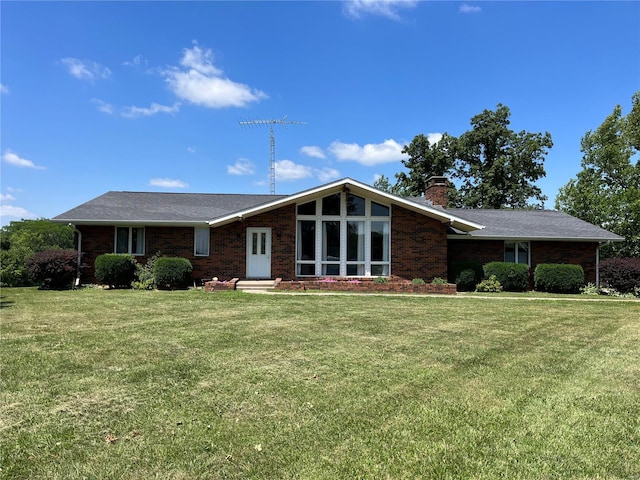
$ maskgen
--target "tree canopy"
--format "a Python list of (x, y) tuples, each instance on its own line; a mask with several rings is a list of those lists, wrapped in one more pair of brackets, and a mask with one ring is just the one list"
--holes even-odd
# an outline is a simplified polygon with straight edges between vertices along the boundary
[(31, 256), (44, 250), (74, 248), (74, 234), (72, 229), (65, 225), (57, 224), (45, 219), (13, 221), (8, 225), (3, 226), (0, 232), (0, 285), (5, 286), (18, 286), (29, 285), (30, 281), (26, 266), (26, 262)]
[(625, 237), (625, 243), (608, 245), (602, 248), (602, 257), (619, 256), (640, 256), (640, 92), (636, 92), (632, 98), (632, 108), (628, 115), (624, 116), (620, 105), (616, 105), (613, 111), (595, 131), (588, 131), (581, 140), (582, 170), (564, 186), (560, 188), (556, 201), (556, 208), (577, 217)]
[(546, 154), (553, 145), (550, 133), (516, 132), (509, 128), (511, 112), (507, 106), (498, 104), (495, 110), (486, 110), (471, 118), (471, 129), (458, 137), (445, 133), (439, 141), (432, 143), (422, 134), (416, 136), (402, 151), (408, 155), (408, 159), (401, 161), (408, 171), (396, 174), (397, 184), (391, 188), (409, 195), (423, 195), (429, 176), (447, 176), (457, 181), (458, 189), (450, 184), (449, 197), (449, 206), (476, 208), (513, 208), (542, 207), (546, 198), (535, 182), (546, 175), (543, 164)]

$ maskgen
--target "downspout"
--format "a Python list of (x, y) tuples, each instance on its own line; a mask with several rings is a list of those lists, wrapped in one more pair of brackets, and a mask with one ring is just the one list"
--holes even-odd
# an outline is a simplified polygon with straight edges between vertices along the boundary
[(598, 243), (596, 250), (596, 282), (595, 282), (597, 287), (600, 287), (599, 272), (599, 257), (600, 247), (600, 243)]
[(77, 276), (75, 281), (74, 288), (78, 288), (80, 285), (81, 263), (82, 252), (81, 248), (82, 238), (82, 232), (76, 228), (76, 226), (71, 223), (67, 224), (71, 227), (78, 236), (77, 249)]

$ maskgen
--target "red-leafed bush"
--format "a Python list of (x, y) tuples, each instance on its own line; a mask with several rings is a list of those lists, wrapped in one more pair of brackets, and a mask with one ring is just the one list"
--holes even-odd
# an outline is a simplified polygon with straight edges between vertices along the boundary
[(634, 292), (634, 288), (640, 288), (640, 258), (624, 258), (619, 257), (603, 260), (600, 262), (600, 280), (603, 285), (613, 288), (622, 293), (630, 293)]
[(49, 289), (62, 289), (71, 288), (77, 273), (77, 252), (72, 249), (53, 249), (39, 252), (31, 256), (27, 261), (27, 269), (32, 280), (42, 288)]

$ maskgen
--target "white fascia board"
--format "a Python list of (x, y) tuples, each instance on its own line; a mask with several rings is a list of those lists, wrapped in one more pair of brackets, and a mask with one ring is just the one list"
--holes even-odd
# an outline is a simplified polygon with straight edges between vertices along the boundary
[(183, 227), (187, 226), (200, 227), (204, 227), (208, 226), (208, 221), (174, 221), (160, 220), (156, 221), (152, 220), (116, 220), (118, 219), (103, 220), (87, 219), (89, 220), (77, 219), (52, 219), (52, 223), (72, 224), (78, 226), (160, 226), (164, 226), (168, 227), (179, 226)]
[(538, 236), (530, 236), (526, 237), (520, 236), (493, 236), (471, 235), (470, 234), (462, 235), (450, 234), (446, 236), (448, 240), (494, 240), (501, 241), (505, 240), (514, 241), (547, 241), (570, 242), (593, 242), (598, 243), (617, 242), (621, 242), (625, 240), (624, 238), (620, 237), (616, 239), (604, 238), (578, 237), (560, 237)]
[(443, 223), (448, 223), (454, 227), (464, 231), (479, 230), (485, 226), (450, 214), (443, 210), (416, 203), (383, 191), (349, 178), (345, 178), (331, 183), (297, 193), (284, 198), (255, 207), (244, 210), (210, 221), (209, 225), (218, 226), (240, 220), (276, 208), (302, 201), (307, 198), (311, 199), (321, 194), (327, 194), (347, 188), (354, 191), (366, 193), (368, 197), (378, 198), (383, 200), (426, 215), (432, 218), (438, 219)]

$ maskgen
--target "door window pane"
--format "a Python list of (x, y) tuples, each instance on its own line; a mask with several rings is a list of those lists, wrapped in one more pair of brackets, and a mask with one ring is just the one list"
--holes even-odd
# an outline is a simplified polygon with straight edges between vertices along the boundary
[(251, 246), (252, 252), (253, 255), (257, 255), (258, 251), (258, 236), (256, 232), (253, 232), (252, 235), (252, 242)]
[(261, 238), (260, 251), (261, 255), (265, 255), (266, 253), (266, 243), (267, 235), (265, 232), (261, 232), (260, 237)]

